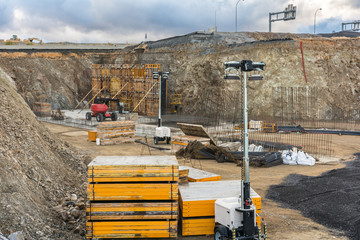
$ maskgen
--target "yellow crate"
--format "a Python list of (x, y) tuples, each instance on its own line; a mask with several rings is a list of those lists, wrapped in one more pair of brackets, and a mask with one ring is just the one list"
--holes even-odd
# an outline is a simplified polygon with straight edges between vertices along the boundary
[(95, 131), (88, 131), (88, 140), (91, 141), (95, 142), (97, 137), (97, 132)]

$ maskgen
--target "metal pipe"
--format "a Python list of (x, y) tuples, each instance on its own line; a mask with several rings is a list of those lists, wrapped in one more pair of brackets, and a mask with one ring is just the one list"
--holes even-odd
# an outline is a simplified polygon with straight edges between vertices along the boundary
[(244, 101), (243, 108), (243, 115), (244, 123), (243, 121), (244, 131), (244, 135), (243, 150), (244, 154), (243, 161), (244, 181), (245, 183), (249, 183), (249, 165), (248, 146), (248, 117), (247, 98), (247, 79), (246, 72), (244, 72), (243, 88), (244, 96), (243, 103)]
[(162, 83), (161, 85), (162, 79), (162, 75), (160, 72), (159, 77), (159, 110), (158, 123), (158, 127), (161, 127), (161, 89)]
[(271, 32), (271, 13), (269, 13), (269, 32)]

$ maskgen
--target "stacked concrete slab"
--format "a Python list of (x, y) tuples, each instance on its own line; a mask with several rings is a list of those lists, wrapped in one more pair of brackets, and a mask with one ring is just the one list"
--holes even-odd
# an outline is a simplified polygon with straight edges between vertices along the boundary
[[(179, 191), (180, 195), (179, 199), (180, 215), (180, 221), (181, 231), (183, 236), (192, 236), (213, 234), (215, 223), (215, 201), (220, 198), (235, 197), (239, 197), (241, 194), (241, 180), (234, 180), (232, 181), (221, 181), (199, 182), (190, 182), (187, 184), (183, 184), (179, 186)], [(257, 214), (261, 213), (261, 197), (251, 188), (251, 197), (257, 209)], [(260, 217), (257, 217), (257, 221), (260, 221)]]
[(102, 156), (94, 159), (88, 166), (88, 186), (87, 190), (88, 194), (87, 217), (87, 238), (171, 238), (177, 236), (178, 202), (178, 183), (179, 175), (177, 159), (173, 156)]

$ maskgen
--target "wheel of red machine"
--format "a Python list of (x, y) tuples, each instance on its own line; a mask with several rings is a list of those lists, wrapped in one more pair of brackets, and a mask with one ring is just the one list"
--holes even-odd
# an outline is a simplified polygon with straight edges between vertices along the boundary
[(87, 112), (86, 115), (86, 120), (89, 120), (87, 121), (91, 120), (92, 116), (92, 113), (91, 112)]
[(102, 122), (104, 119), (104, 118), (103, 114), (99, 113), (98, 113), (96, 117), (96, 119), (98, 122)]
[(112, 112), (111, 115), (111, 120), (113, 121), (117, 121), (118, 119), (118, 114), (116, 112)]

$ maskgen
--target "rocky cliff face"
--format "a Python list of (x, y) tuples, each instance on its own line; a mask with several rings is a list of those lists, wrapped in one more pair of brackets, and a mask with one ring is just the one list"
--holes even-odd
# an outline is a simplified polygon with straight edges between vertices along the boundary
[(75, 51), (71, 52), (67, 51), (61, 52), (13, 52), (12, 53), (0, 52), (0, 66), (4, 72), (9, 75), (16, 84), (17, 89), (20, 94), (29, 105), (32, 108), (34, 102), (46, 102), (51, 103), (53, 109), (61, 108), (61, 109), (74, 107), (88, 92), (91, 88), (91, 65), (97, 63), (112, 63), (116, 53), (97, 53), (89, 52), (85, 53), (80, 51)]
[(0, 97), (3, 101), (0, 105), (0, 206), (0, 231), (6, 236), (13, 232), (21, 231), (26, 239), (80, 239), (81, 230), (74, 234), (53, 207), (58, 206), (66, 198), (66, 194), (75, 193), (85, 198), (85, 187), (86, 177), (85, 173), (86, 167), (83, 161), (86, 156), (74, 149), (66, 143), (58, 139), (47, 130), (36, 118), (22, 97), (18, 94), (14, 82), (6, 73), (0, 70)]
[[(226, 96), (233, 96), (235, 91), (242, 89), (238, 81), (223, 81), (224, 62), (233, 60), (240, 61), (244, 59), (250, 59), (254, 61), (262, 61), (266, 63), (265, 80), (260, 82), (251, 82), (248, 87), (249, 103), (249, 113), (252, 118), (265, 118), (274, 117), (286, 119), (324, 119), (328, 120), (339, 119), (359, 119), (360, 83), (360, 38), (348, 38), (344, 37), (332, 38), (326, 38), (289, 34), (247, 33), (240, 33), (230, 36), (222, 34), (203, 37), (194, 35), (192, 38), (188, 36), (151, 43), (144, 45), (145, 50), (142, 54), (131, 52), (123, 53), (117, 60), (143, 63), (148, 62), (162, 63), (164, 70), (170, 70), (169, 89), (171, 93), (183, 93), (183, 111), (192, 114), (198, 112), (204, 104), (208, 104), (207, 112), (216, 111), (220, 108), (217, 105), (226, 100), (228, 105), (234, 100)], [(302, 43), (307, 84), (305, 80), (300, 43)], [(217, 101), (216, 96), (220, 93), (222, 101)], [(210, 103), (213, 97), (214, 103)]]

